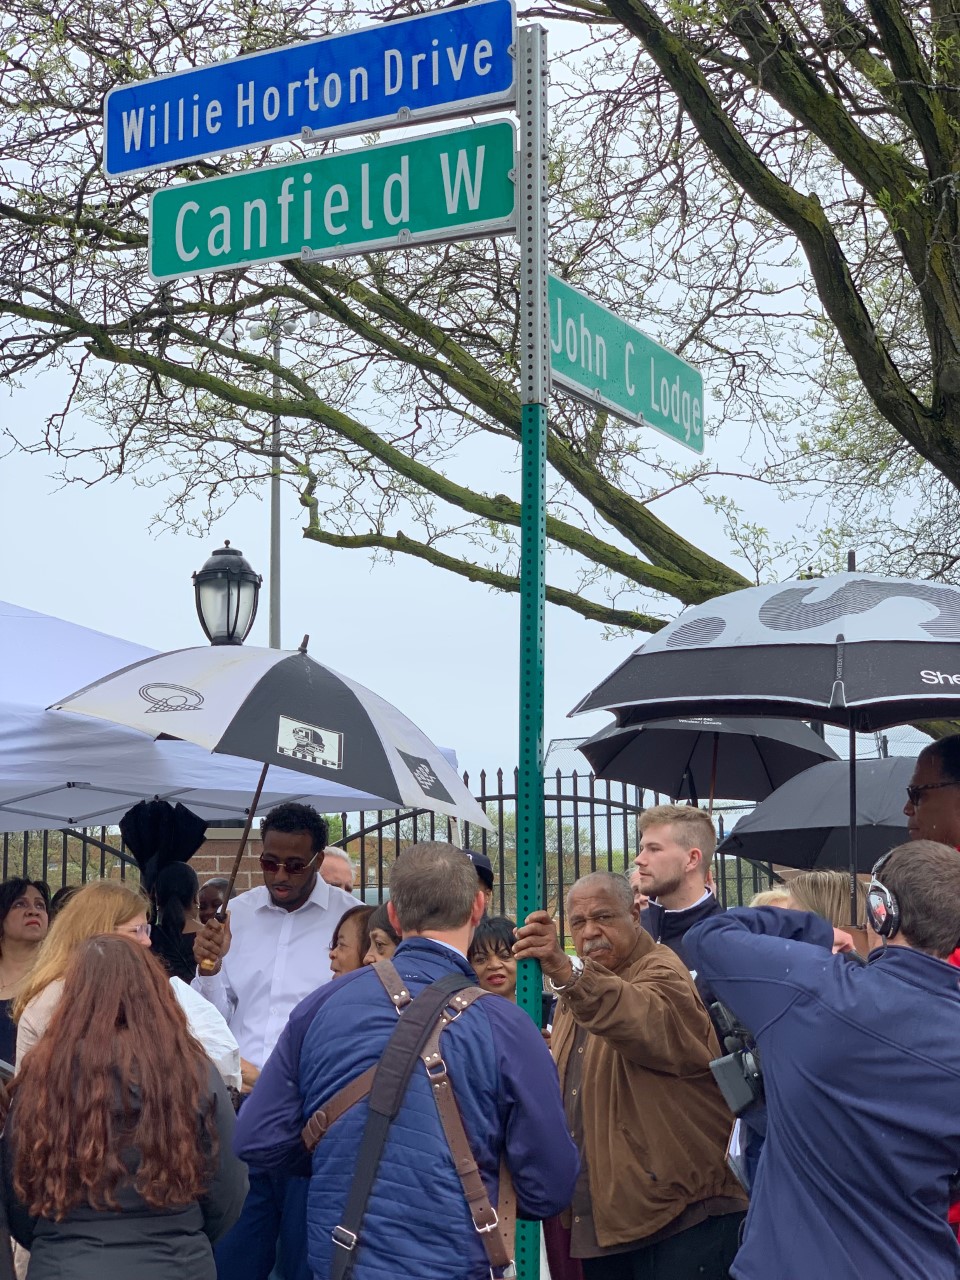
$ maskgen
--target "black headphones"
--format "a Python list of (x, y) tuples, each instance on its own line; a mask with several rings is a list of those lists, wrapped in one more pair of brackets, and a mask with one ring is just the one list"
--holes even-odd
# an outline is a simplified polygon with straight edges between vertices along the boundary
[(899, 930), (901, 914), (899, 904), (895, 895), (889, 891), (879, 879), (879, 875), (891, 854), (887, 853), (872, 868), (871, 879), (867, 892), (866, 912), (871, 927), (876, 934), (883, 939), (893, 938)]

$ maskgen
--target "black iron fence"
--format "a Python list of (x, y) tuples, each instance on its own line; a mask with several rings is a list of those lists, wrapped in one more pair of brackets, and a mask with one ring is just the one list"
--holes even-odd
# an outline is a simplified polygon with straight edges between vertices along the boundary
[[(359, 871), (358, 886), (367, 902), (382, 902), (391, 864), (403, 847), (421, 840), (451, 840), (488, 855), (495, 871), (494, 910), (500, 914), (516, 917), (516, 820), (517, 770), (480, 771), (475, 796), (492, 823), (492, 831), (466, 823), (456, 832), (452, 821), (428, 811), (365, 811), (331, 815), (332, 841), (352, 854)], [(645, 803), (658, 804), (660, 797), (627, 784), (597, 780), (592, 773), (563, 773), (558, 770), (544, 781), (545, 843), (542, 868), (548, 909), (557, 915), (561, 933), (565, 934), (564, 901), (567, 889), (581, 875), (600, 869), (623, 873), (630, 870), (639, 848), (639, 817)], [(138, 878), (137, 866), (115, 830), (103, 827), (95, 829), (4, 834), (2, 838), (2, 876), (26, 875), (46, 880), (52, 889), (97, 878)], [(753, 864), (736, 857), (718, 858), (714, 871), (717, 895), (724, 906), (742, 904), (777, 878), (768, 864)]]
[[(593, 870), (606, 870), (623, 873), (630, 871), (639, 848), (639, 816), (647, 802), (658, 805), (661, 797), (626, 784), (599, 780), (591, 773), (563, 773), (559, 770), (544, 779), (545, 839), (543, 870), (547, 909), (556, 914), (561, 934), (565, 937), (565, 892), (575, 880)], [(368, 903), (382, 902), (390, 863), (402, 848), (419, 840), (456, 840), (452, 821), (422, 810), (402, 812), (342, 813), (335, 818), (341, 829), (335, 843), (349, 852), (358, 864), (359, 884)], [(517, 770), (490, 773), (481, 770), (474, 794), (493, 825), (492, 831), (468, 823), (461, 827), (459, 843), (489, 856), (495, 872), (494, 911), (516, 918), (516, 818)], [(777, 879), (770, 864), (755, 864), (736, 857), (718, 857), (714, 872), (717, 894), (724, 907), (746, 903), (755, 893), (767, 888)], [(470, 787), (470, 776), (464, 773), (464, 783)]]
[(139, 872), (134, 859), (124, 848), (119, 833), (107, 827), (15, 833), (4, 833), (2, 837), (2, 878), (25, 876), (46, 881), (53, 891), (68, 884), (80, 884), (92, 879), (113, 878), (125, 879), (130, 871), (137, 880)]

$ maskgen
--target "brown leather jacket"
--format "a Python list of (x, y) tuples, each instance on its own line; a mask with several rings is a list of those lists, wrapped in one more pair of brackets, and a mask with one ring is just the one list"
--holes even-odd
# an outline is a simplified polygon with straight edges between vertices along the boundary
[(664, 1228), (691, 1205), (716, 1197), (731, 1198), (747, 1208), (740, 1185), (726, 1167), (724, 1154), (733, 1119), (714, 1082), (708, 1063), (721, 1053), (711, 1022), (687, 969), (673, 952), (640, 930), (634, 950), (617, 973), (586, 959), (583, 975), (560, 999), (553, 1027), (552, 1047), (566, 1098), (565, 1075), (577, 1023), (589, 1031), (583, 1066), (582, 1107), (585, 1151), (596, 1235), (602, 1247), (638, 1241)]

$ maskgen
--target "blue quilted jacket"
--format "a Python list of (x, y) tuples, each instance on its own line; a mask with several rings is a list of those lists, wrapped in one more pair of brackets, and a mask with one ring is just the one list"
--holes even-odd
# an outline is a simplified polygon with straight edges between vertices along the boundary
[[(442, 1047), (470, 1143), (493, 1204), (497, 1204), (499, 1160), (505, 1153), (522, 1215), (539, 1219), (558, 1213), (570, 1202), (579, 1161), (566, 1127), (555, 1067), (533, 1021), (508, 1000), (491, 995), (477, 1002), (443, 1032)], [(483, 1245), (474, 1228), (440, 1124), (425, 1072), (418, 1066), (391, 1131), (361, 1229), (353, 1280), (381, 1280), (385, 1276), (415, 1280), (488, 1280), (489, 1269)], [(236, 1153), (257, 1167), (295, 1170), (302, 1157), (299, 1129), (316, 1108), (379, 1059), (398, 1017), (374, 971), (364, 969), (326, 985), (298, 1006), (238, 1121)], [(313, 1154), (307, 1216), (310, 1265), (317, 1280), (329, 1277), (333, 1228), (340, 1222), (368, 1109), (363, 1101), (336, 1122)], [(413, 938), (402, 943), (392, 961), (414, 995), (427, 984), (456, 971), (474, 977), (463, 955), (433, 940)]]

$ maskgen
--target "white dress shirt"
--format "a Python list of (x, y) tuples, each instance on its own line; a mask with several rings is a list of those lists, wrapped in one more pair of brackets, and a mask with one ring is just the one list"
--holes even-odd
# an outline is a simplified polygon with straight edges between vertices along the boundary
[(294, 1007), (313, 991), (330, 980), (329, 947), (335, 927), (346, 911), (361, 904), (357, 898), (329, 885), (319, 876), (307, 902), (292, 912), (272, 903), (267, 886), (259, 886), (230, 901), (231, 944), (217, 975), (195, 977), (191, 985), (222, 1012), (238, 1042), (241, 1056), (260, 1069), (273, 1049)]

